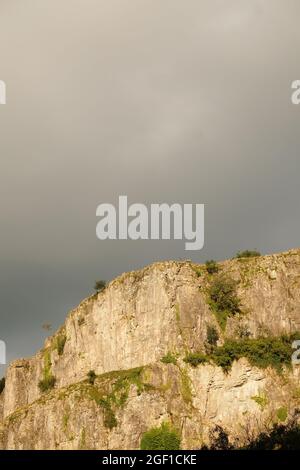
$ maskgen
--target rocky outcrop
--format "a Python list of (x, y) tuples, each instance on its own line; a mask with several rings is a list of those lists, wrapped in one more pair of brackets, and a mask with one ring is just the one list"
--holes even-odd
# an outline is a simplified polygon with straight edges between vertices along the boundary
[[(237, 337), (241, 327), (246, 328), (251, 336), (288, 334), (300, 330), (300, 249), (277, 255), (228, 261), (219, 264), (220, 270), (238, 281), (238, 295), (241, 301), (241, 313), (227, 319), (226, 331), (222, 331), (208, 303), (208, 290), (211, 279), (203, 265), (196, 265), (188, 261), (156, 263), (140, 271), (124, 274), (110, 283), (105, 290), (85, 300), (69, 314), (63, 327), (46, 341), (44, 348), (33, 358), (15, 361), (8, 367), (5, 388), (0, 397), (0, 412), (2, 416), (1, 444), (3, 448), (56, 448), (60, 449), (75, 448), (138, 448), (141, 435), (145, 430), (166, 420), (173, 422), (181, 431), (183, 447), (197, 448), (209, 439), (209, 431), (216, 423), (226, 428), (233, 441), (246, 439), (247, 435), (275, 421), (278, 409), (285, 409), (287, 417), (299, 404), (299, 371), (297, 367), (282, 375), (269, 368), (264, 370), (253, 367), (244, 359), (234, 362), (231, 372), (225, 373), (219, 366), (208, 364), (194, 368), (181, 361), (187, 351), (204, 351), (208, 324), (214, 325), (219, 333), (221, 345), (225, 337)], [(125, 395), (105, 408), (103, 398), (113, 393), (117, 381)], [(56, 379), (55, 388), (46, 394), (41, 392), (39, 382), (50, 375)], [(170, 351), (177, 355), (177, 364), (161, 364), (160, 359)], [(94, 385), (87, 383), (88, 370), (94, 370), (98, 377)], [(107, 413), (113, 421), (114, 426), (107, 426)], [(263, 402), (255, 397), (267, 397)]]

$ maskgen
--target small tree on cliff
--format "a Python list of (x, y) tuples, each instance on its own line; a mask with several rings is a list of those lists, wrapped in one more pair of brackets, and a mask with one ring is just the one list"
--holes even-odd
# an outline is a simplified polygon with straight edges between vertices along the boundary
[(105, 289), (106, 285), (106, 281), (102, 280), (97, 280), (95, 283), (94, 289), (98, 292), (102, 292)]

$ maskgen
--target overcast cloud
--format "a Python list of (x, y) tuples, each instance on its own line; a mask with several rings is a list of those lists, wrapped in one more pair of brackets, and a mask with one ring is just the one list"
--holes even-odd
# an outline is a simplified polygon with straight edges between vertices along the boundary
[[(0, 105), (0, 210), (1, 218), (0, 269), (0, 338), (7, 343), (9, 359), (29, 355), (42, 345), (46, 333), (42, 329), (42, 323), (51, 323), (54, 329), (62, 323), (69, 309), (92, 292), (95, 278), (110, 279), (122, 272), (138, 268), (160, 259), (191, 258), (195, 261), (229, 258), (241, 249), (255, 248), (264, 253), (277, 252), (299, 246), (299, 139), (300, 107), (291, 104), (291, 82), (300, 78), (300, 4), (297, 0), (0, 0), (0, 78), (7, 84), (7, 105)], [(183, 242), (151, 241), (100, 241), (96, 239), (96, 206), (103, 202), (117, 203), (120, 194), (128, 195), (129, 202), (154, 203), (161, 202), (206, 203), (205, 246), (201, 252), (185, 252)]]

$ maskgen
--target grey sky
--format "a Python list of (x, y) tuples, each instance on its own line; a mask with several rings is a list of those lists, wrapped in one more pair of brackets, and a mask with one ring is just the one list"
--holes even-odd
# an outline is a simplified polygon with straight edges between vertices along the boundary
[[(0, 79), (7, 83), (7, 105), (0, 107), (0, 205), (1, 221), (0, 268), (1, 321), (0, 338), (7, 342), (9, 359), (30, 354), (42, 345), (45, 334), (40, 325), (47, 322), (56, 327), (62, 323), (69, 309), (91, 292), (95, 278), (109, 279), (122, 272), (140, 267), (159, 259), (186, 258), (203, 261), (208, 258), (220, 259), (229, 257), (242, 248), (256, 248), (266, 254), (299, 246), (299, 134), (300, 108), (291, 104), (291, 81), (300, 78), (299, 52), (300, 48), (300, 2), (296, 0), (0, 0)], [(120, 194), (127, 194), (130, 202), (154, 202), (206, 203), (205, 248), (200, 252), (184, 252), (184, 242), (100, 242), (95, 235), (97, 205), (102, 202), (116, 203)]]

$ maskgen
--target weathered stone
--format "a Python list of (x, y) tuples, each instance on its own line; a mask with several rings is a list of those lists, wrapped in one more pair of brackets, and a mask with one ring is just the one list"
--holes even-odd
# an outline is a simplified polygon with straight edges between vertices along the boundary
[[(270, 369), (263, 370), (253, 367), (244, 359), (234, 363), (231, 371), (227, 375), (220, 368), (210, 364), (193, 368), (181, 361), (187, 351), (205, 351), (207, 324), (214, 325), (219, 334), (221, 344), (225, 336), (238, 337), (241, 325), (253, 336), (288, 334), (300, 330), (300, 249), (277, 255), (219, 262), (220, 271), (228, 274), (238, 281), (238, 295), (241, 300), (241, 313), (227, 320), (226, 332), (222, 331), (208, 303), (208, 288), (212, 278), (203, 266), (195, 265), (189, 261), (156, 263), (140, 271), (124, 274), (110, 283), (105, 290), (85, 300), (69, 314), (63, 327), (45, 342), (44, 349), (31, 358), (15, 361), (8, 367), (5, 388), (0, 396), (1, 446), (8, 449), (75, 449), (79, 448), (116, 449), (138, 448), (142, 432), (166, 420), (171, 421), (180, 429), (184, 447), (197, 448), (204, 442), (208, 442), (209, 430), (217, 424), (227, 430), (232, 442), (247, 440), (248, 434), (257, 432), (269, 422), (276, 420), (276, 409), (285, 406), (290, 414), (298, 406), (299, 371), (295, 365), (294, 370), (281, 377)], [(141, 390), (132, 382), (125, 404), (114, 410), (117, 426), (109, 430), (104, 424), (104, 411), (88, 394), (86, 380), (88, 371), (94, 370), (97, 375), (136, 368), (144, 365), (143, 381), (149, 385)], [(42, 395), (38, 385), (47, 367), (56, 379), (55, 390)], [(178, 357), (177, 364), (161, 364), (160, 359), (170, 351)], [(267, 395), (268, 403), (263, 410), (252, 397)], [(62, 337), (66, 339), (62, 353), (58, 353), (57, 340)]]

